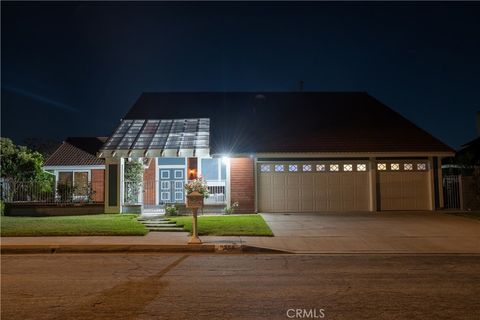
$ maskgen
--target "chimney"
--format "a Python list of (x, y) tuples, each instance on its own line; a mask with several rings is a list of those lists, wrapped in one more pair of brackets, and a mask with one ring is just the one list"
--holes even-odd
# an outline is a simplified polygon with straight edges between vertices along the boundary
[(480, 111), (477, 111), (476, 116), (476, 122), (477, 136), (480, 136)]

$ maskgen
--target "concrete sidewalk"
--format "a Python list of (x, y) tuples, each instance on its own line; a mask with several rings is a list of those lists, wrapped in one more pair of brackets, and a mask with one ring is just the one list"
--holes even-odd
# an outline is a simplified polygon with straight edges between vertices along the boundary
[(232, 253), (251, 252), (267, 252), (284, 251), (280, 249), (253, 247), (248, 244), (240, 237), (219, 237), (209, 236), (201, 237), (203, 244), (199, 245), (188, 245), (189, 234), (185, 232), (151, 232), (145, 236), (92, 236), (40, 237), (1, 237), (1, 249), (2, 253), (50, 253), (85, 252), (172, 252), (212, 253), (215, 252), (223, 253), (234, 252)]

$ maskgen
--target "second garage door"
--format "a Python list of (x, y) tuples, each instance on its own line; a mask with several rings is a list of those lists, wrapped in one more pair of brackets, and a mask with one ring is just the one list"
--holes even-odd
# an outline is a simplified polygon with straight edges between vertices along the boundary
[(377, 163), (378, 194), (377, 195), (380, 201), (380, 210), (432, 210), (430, 174), (430, 170), (428, 161), (411, 160), (411, 161), (406, 160), (404, 161), (381, 161)]
[(367, 162), (348, 162), (263, 162), (258, 164), (258, 171), (257, 178), (259, 211), (264, 212), (313, 212), (356, 211), (370, 211), (370, 190), (368, 173), (369, 167)]

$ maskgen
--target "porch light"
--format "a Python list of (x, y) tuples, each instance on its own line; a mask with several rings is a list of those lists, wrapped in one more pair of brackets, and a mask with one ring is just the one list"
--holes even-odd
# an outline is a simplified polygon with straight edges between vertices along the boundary
[(230, 158), (227, 156), (222, 156), (222, 162), (225, 164), (227, 164)]

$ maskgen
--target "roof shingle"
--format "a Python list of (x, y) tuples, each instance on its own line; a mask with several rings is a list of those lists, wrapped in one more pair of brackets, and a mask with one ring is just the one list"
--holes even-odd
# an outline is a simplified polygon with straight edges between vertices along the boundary
[(105, 159), (97, 158), (96, 154), (108, 137), (68, 137), (60, 146), (45, 162), (44, 166), (75, 166), (98, 165), (104, 165)]
[(264, 93), (242, 92), (180, 92), (166, 93), (143, 93), (123, 119), (165, 119), (210, 118), (210, 145), (212, 154), (219, 153), (300, 152), (454, 152), (451, 148), (365, 92), (268, 92)]

